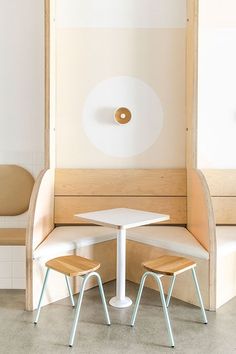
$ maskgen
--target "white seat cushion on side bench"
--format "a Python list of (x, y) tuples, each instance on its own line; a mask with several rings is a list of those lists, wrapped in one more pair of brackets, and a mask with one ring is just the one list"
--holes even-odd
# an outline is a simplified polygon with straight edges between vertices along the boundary
[(236, 226), (216, 226), (216, 236), (217, 250), (217, 254), (223, 256), (232, 253), (232, 252), (236, 252)]
[(150, 245), (171, 251), (185, 255), (194, 257), (202, 259), (209, 259), (209, 254), (194, 237), (185, 227), (169, 226), (145, 226), (131, 229), (130, 229), (128, 233), (128, 239)]
[(72, 250), (98, 243), (110, 240), (116, 239), (116, 230), (100, 226), (61, 226), (55, 228), (48, 236), (36, 249), (33, 254), (33, 258), (36, 259), (43, 257), (51, 256), (56, 256)]

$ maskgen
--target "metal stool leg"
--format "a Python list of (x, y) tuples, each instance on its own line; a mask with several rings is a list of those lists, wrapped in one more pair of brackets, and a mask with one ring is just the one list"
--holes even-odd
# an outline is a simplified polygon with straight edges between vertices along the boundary
[(196, 290), (198, 297), (201, 309), (203, 320), (203, 321), (206, 325), (208, 323), (204, 307), (203, 301), (202, 299), (200, 290), (196, 274), (195, 268), (192, 268), (192, 274), (194, 281), (196, 289)]
[(160, 279), (162, 275), (159, 275), (152, 272), (145, 272), (142, 277), (141, 280), (140, 285), (133, 312), (131, 322), (131, 326), (134, 326), (139, 305), (144, 285), (147, 276), (150, 275), (154, 277), (156, 281), (160, 291), (160, 295), (163, 308), (164, 316), (165, 316), (166, 324), (170, 341), (171, 345), (171, 347), (174, 347), (174, 341), (168, 312), (166, 304), (165, 297), (162, 284)]
[(43, 284), (40, 296), (37, 310), (37, 314), (35, 319), (34, 324), (37, 324), (39, 318), (41, 307), (41, 303), (43, 298), (44, 292), (46, 285), (49, 273), (50, 268), (47, 268)]
[(74, 299), (73, 296), (70, 284), (69, 278), (66, 274), (65, 277), (65, 278), (69, 294), (72, 306), (73, 307), (75, 307)]
[(134, 324), (136, 319), (137, 313), (139, 306), (143, 289), (145, 282), (147, 276), (149, 272), (145, 272), (147, 273), (144, 273), (141, 279), (141, 280), (139, 288), (138, 293), (135, 304), (133, 311), (130, 325), (133, 326), (134, 326)]
[(166, 324), (168, 332), (171, 345), (171, 347), (174, 347), (174, 342), (171, 325), (170, 322), (168, 311), (166, 304), (165, 297), (163, 289), (162, 283), (159, 276), (157, 274), (153, 274), (153, 275), (155, 278), (159, 287), (161, 300), (164, 314), (166, 322)]
[(175, 274), (172, 278), (171, 283), (169, 288), (167, 297), (166, 301), (166, 305), (168, 308), (172, 294), (173, 289), (176, 278), (176, 276)]
[(105, 318), (106, 318), (107, 325), (111, 325), (111, 323), (107, 307), (105, 296), (102, 283), (100, 275), (97, 273), (96, 272), (96, 276), (98, 280), (98, 282), (100, 294), (102, 301), (105, 314)]
[(75, 333), (77, 326), (79, 318), (82, 301), (85, 288), (85, 287), (89, 274), (87, 274), (84, 278), (81, 286), (78, 300), (76, 308), (76, 310), (72, 327), (69, 342), (69, 346), (72, 347), (73, 345), (75, 334)]
[(107, 308), (104, 294), (103, 289), (101, 286), (103, 284), (100, 284), (101, 279), (98, 273), (96, 272), (92, 272), (85, 275), (80, 290), (79, 298), (77, 303), (76, 310), (72, 327), (69, 342), (69, 346), (71, 347), (73, 346), (75, 334), (79, 318), (82, 301), (85, 288), (87, 282), (90, 277), (95, 276), (97, 277), (99, 286), (100, 292), (102, 299), (106, 317), (107, 321), (107, 324), (111, 325), (110, 324), (110, 320)]

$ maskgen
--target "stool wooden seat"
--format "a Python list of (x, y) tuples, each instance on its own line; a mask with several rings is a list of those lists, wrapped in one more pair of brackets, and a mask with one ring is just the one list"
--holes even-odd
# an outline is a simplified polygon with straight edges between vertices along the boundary
[[(199, 287), (195, 270), (196, 264), (195, 262), (186, 258), (176, 256), (164, 255), (154, 260), (145, 262), (142, 264), (147, 271), (142, 276), (139, 289), (134, 308), (131, 320), (131, 326), (134, 326), (140, 301), (144, 285), (146, 279), (149, 275), (153, 277), (156, 281), (159, 288), (161, 300), (163, 308), (166, 324), (171, 345), (171, 347), (174, 347), (174, 340), (167, 307), (168, 308), (174, 285), (175, 281), (177, 275), (191, 269), (194, 282), (202, 313), (203, 323), (207, 324), (207, 319)], [(167, 297), (167, 300), (165, 297), (161, 279), (164, 276), (171, 276), (172, 278)]]
[(153, 272), (165, 275), (169, 275), (171, 276), (179, 274), (188, 270), (196, 266), (196, 263), (190, 260), (183, 257), (165, 255), (160, 257), (159, 256), (156, 260), (145, 262), (143, 264), (144, 268), (145, 268), (150, 271)]
[(87, 274), (89, 272), (97, 270), (100, 266), (100, 263), (96, 262), (96, 261), (84, 258), (79, 256), (73, 255), (69, 256), (58, 257), (48, 261), (45, 265), (46, 265), (46, 267), (50, 268), (58, 272), (65, 274), (65, 275), (74, 277), (75, 276), (79, 276)]
[(75, 306), (72, 292), (70, 284), (69, 277), (81, 276), (83, 280), (80, 288), (78, 301), (77, 303), (76, 310), (72, 327), (69, 342), (69, 346), (72, 347), (79, 318), (81, 305), (86, 284), (89, 278), (93, 276), (97, 278), (100, 294), (102, 301), (104, 309), (106, 321), (109, 326), (110, 324), (110, 319), (108, 311), (107, 306), (100, 275), (95, 271), (100, 267), (100, 263), (96, 261), (82, 257), (74, 255), (64, 256), (55, 258), (50, 260), (45, 264), (47, 268), (40, 296), (39, 301), (37, 312), (34, 324), (37, 324), (39, 318), (43, 296), (45, 289), (48, 277), (49, 272), (51, 269), (60, 273), (64, 275), (68, 289), (69, 294), (73, 308)]

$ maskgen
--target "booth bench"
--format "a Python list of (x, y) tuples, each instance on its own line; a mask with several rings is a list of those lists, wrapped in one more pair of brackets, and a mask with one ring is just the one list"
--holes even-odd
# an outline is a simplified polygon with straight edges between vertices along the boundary
[[(124, 207), (161, 213), (170, 215), (170, 220), (161, 224), (141, 227), (130, 230), (127, 234), (127, 279), (138, 284), (143, 271), (141, 262), (153, 259), (163, 254), (170, 254), (187, 256), (198, 263), (198, 276), (203, 298), (206, 308), (215, 310), (216, 306), (215, 297), (216, 293), (215, 284), (215, 236), (213, 226), (209, 217), (209, 211), (211, 207), (211, 200), (205, 178), (200, 171), (180, 169), (137, 169), (133, 170), (65, 169), (49, 169), (41, 173), (37, 180), (32, 194), (29, 213), (30, 217), (26, 240), (27, 252), (27, 271), (26, 304), (27, 310), (32, 310), (36, 308), (39, 295), (45, 271), (45, 262), (49, 259), (58, 256), (75, 254), (94, 259), (102, 263), (100, 273), (104, 282), (116, 279), (116, 235), (115, 230), (99, 226), (88, 225), (73, 216), (77, 213), (113, 208)], [(180, 276), (176, 285), (173, 296), (193, 304), (197, 304), (191, 277), (186, 273)], [(68, 296), (66, 287), (59, 274), (51, 274), (44, 305)], [(78, 279), (73, 284), (74, 293), (78, 292)], [(150, 280), (146, 285), (155, 289), (155, 284)], [(96, 285), (91, 282), (88, 287)]]
[(216, 275), (216, 308), (217, 308), (236, 296), (236, 278), (235, 274), (236, 270), (236, 170), (230, 169), (221, 170), (211, 169), (211, 170), (202, 170), (208, 184), (212, 208), (209, 217), (213, 220), (212, 231), (216, 240), (215, 251), (214, 255), (215, 259)]

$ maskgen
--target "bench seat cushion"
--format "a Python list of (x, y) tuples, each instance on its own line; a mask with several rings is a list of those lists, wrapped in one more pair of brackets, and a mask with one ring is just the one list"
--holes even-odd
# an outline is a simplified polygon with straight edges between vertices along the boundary
[(144, 227), (140, 227), (129, 230), (128, 235), (128, 239), (150, 245), (158, 247), (188, 256), (190, 256), (202, 259), (209, 259), (209, 254), (194, 237), (185, 227), (169, 226), (146, 226)]
[(116, 230), (107, 228), (100, 226), (61, 226), (55, 228), (42, 243), (38, 246), (34, 252), (33, 257), (35, 259), (43, 257), (52, 256), (56, 256), (68, 251), (69, 251), (94, 244), (110, 240), (116, 239)]
[[(100, 226), (59, 226), (61, 227), (56, 227), (34, 252), (34, 259), (44, 257), (61, 255), (65, 252), (98, 243), (116, 239), (116, 230)], [(185, 255), (205, 259), (209, 258), (208, 252), (202, 247), (187, 229), (183, 227), (165, 226), (146, 226), (127, 230), (127, 239), (147, 244)]]
[(235, 226), (229, 225), (231, 226), (216, 226), (216, 236), (217, 250), (217, 254), (223, 256), (231, 253), (236, 252), (236, 226)]

